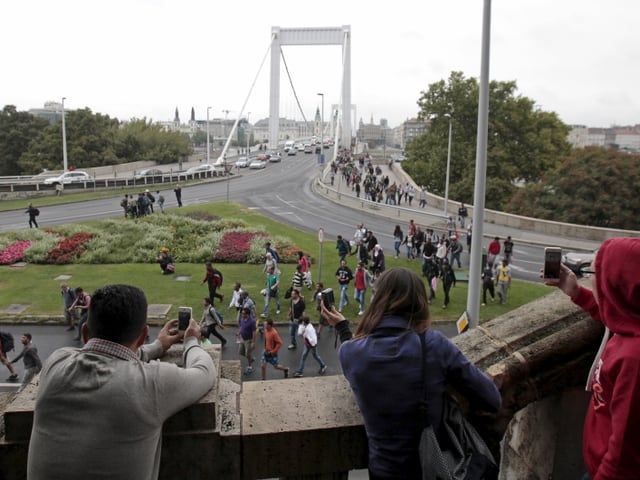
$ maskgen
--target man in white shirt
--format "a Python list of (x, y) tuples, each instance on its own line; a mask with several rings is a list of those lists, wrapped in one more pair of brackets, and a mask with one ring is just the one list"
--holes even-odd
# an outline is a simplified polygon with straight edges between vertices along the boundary
[(314, 358), (318, 363), (320, 365), (319, 374), (322, 375), (326, 372), (327, 366), (318, 354), (317, 351), (317, 335), (314, 326), (310, 323), (310, 319), (307, 315), (303, 316), (298, 328), (298, 335), (303, 337), (304, 341), (304, 347), (299, 366), (294, 375), (294, 377), (302, 377), (307, 356), (311, 352)]

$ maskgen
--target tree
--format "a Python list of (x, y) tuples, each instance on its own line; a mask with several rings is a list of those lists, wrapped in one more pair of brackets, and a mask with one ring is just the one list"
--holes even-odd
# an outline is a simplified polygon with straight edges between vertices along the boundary
[(48, 126), (48, 121), (34, 116), (26, 112), (18, 112), (15, 106), (11, 105), (6, 105), (0, 113), (0, 175), (6, 176), (11, 175), (20, 175), (22, 172), (18, 163), (20, 158), (29, 148), (30, 143), (42, 134), (43, 130)]
[(546, 174), (541, 182), (529, 185), (517, 192), (510, 205), (510, 212), (533, 217), (592, 226), (636, 230), (640, 229), (640, 206), (636, 200), (640, 187), (640, 155), (623, 153), (615, 150), (596, 147), (589, 147), (584, 149), (578, 149), (564, 159), (561, 164)]
[[(503, 209), (515, 191), (517, 182), (538, 182), (545, 171), (557, 164), (562, 156), (569, 154), (570, 146), (566, 138), (569, 128), (559, 120), (555, 113), (536, 110), (534, 100), (518, 95), (516, 83), (492, 81), (490, 85), (487, 169), (487, 193), (486, 204), (488, 208)], [(460, 72), (452, 72), (448, 80), (444, 80), (431, 84), (418, 101), (420, 118), (430, 118), (430, 125), (426, 133), (414, 140), (407, 148), (409, 160), (402, 165), (419, 184), (423, 184), (433, 193), (444, 195), (445, 187), (449, 118), (444, 115), (450, 115), (453, 127), (450, 176), (450, 198), (472, 204), (474, 186), (479, 86), (476, 79), (466, 77)]]

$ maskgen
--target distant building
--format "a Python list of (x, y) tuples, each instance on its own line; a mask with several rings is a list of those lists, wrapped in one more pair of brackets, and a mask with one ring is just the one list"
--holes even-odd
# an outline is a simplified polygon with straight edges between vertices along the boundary
[(56, 124), (62, 120), (62, 104), (57, 102), (49, 101), (44, 104), (44, 108), (37, 108), (28, 110), (28, 113), (40, 118), (43, 118), (49, 121), (50, 124)]
[(615, 126), (608, 128), (589, 128), (583, 125), (572, 125), (567, 138), (574, 148), (582, 148), (590, 146), (595, 146), (613, 148), (623, 151), (634, 152), (640, 152), (640, 125), (630, 126)]

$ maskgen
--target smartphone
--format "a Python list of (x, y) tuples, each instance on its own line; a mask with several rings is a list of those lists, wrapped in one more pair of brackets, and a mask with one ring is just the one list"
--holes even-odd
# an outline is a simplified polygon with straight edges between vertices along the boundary
[(179, 307), (178, 314), (178, 328), (179, 332), (183, 332), (187, 329), (189, 324), (192, 317), (192, 307)]
[(328, 310), (331, 310), (332, 305), (335, 305), (335, 301), (334, 294), (332, 288), (325, 288), (321, 293), (323, 303)]
[(543, 278), (546, 280), (559, 280), (560, 276), (561, 262), (561, 248), (557, 247), (545, 247), (544, 261)]

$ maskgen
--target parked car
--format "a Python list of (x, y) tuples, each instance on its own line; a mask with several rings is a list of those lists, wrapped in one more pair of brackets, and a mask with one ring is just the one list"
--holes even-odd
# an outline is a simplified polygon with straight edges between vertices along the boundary
[(80, 183), (92, 181), (92, 179), (86, 172), (82, 171), (68, 171), (58, 176), (45, 179), (43, 183), (49, 185), (63, 184)]
[(156, 168), (148, 168), (146, 169), (141, 170), (136, 174), (134, 175), (134, 179), (139, 180), (137, 179), (142, 179), (146, 177), (160, 176), (164, 175), (162, 171)]
[(263, 160), (256, 158), (249, 164), (249, 169), (264, 169), (266, 166), (266, 160)]
[(562, 262), (569, 268), (578, 276), (582, 276), (582, 270), (591, 267), (593, 261), (594, 261), (597, 251), (597, 249), (592, 252), (568, 252), (564, 254), (562, 258)]
[(249, 158), (247, 157), (239, 157), (237, 161), (235, 162), (235, 166), (239, 168), (246, 168), (249, 166), (250, 162)]

